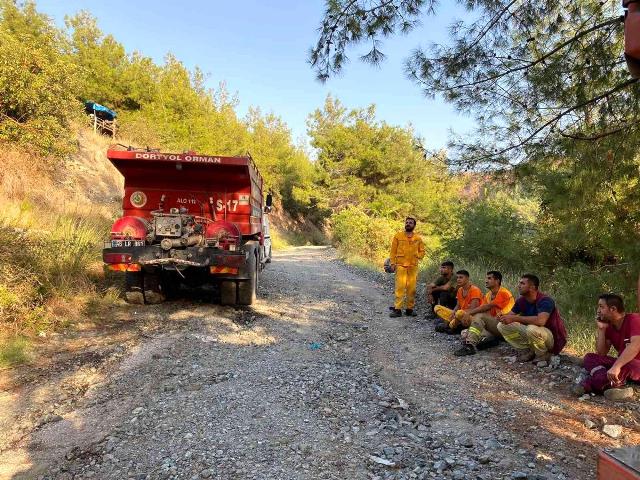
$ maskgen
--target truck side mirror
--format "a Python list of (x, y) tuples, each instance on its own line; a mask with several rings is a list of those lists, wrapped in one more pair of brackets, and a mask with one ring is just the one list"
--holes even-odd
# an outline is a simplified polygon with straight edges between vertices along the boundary
[(271, 211), (273, 203), (273, 197), (271, 193), (268, 193), (266, 197), (265, 206), (265, 212), (268, 213)]

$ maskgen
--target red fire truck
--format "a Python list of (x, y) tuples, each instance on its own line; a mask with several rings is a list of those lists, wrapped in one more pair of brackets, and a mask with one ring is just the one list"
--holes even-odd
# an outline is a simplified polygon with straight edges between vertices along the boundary
[(112, 147), (106, 155), (124, 178), (123, 216), (114, 222), (103, 252), (103, 260), (109, 270), (125, 272), (125, 297), (129, 303), (161, 303), (183, 283), (190, 286), (216, 284), (219, 288), (221, 303), (227, 305), (251, 305), (255, 300), (260, 271), (272, 260), (267, 216), (273, 200), (269, 194), (263, 207), (263, 180), (251, 157), (231, 157), (202, 155), (191, 152), (180, 154), (129, 148)]

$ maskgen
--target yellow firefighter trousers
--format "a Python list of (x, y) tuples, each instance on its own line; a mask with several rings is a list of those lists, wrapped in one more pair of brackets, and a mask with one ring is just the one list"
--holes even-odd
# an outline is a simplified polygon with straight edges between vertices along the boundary
[(487, 313), (481, 313), (472, 316), (466, 339), (467, 342), (476, 346), (481, 340), (493, 337), (502, 338), (502, 335), (498, 329), (499, 322), (497, 318), (492, 316)]
[(457, 310), (454, 320), (450, 320), (453, 310), (448, 308), (441, 305), (436, 305), (434, 308), (434, 312), (437, 316), (443, 320), (452, 328), (456, 328), (460, 325), (463, 325), (464, 327), (468, 327), (470, 322), (470, 318), (465, 310)]
[(417, 278), (418, 268), (417, 266), (405, 266), (397, 265), (395, 275), (395, 298), (394, 309), (402, 309), (403, 304), (406, 296), (406, 309), (413, 309), (415, 305), (415, 298)]
[(552, 350), (554, 343), (554, 339), (551, 331), (545, 327), (530, 325), (525, 325), (517, 322), (506, 325), (498, 322), (497, 328), (507, 342), (512, 345), (515, 349), (532, 349), (537, 356), (541, 356)]

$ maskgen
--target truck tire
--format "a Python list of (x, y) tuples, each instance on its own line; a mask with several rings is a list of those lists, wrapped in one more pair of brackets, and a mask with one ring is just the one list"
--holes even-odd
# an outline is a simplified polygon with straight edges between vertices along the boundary
[(161, 288), (160, 276), (157, 274), (144, 274), (144, 296), (146, 304), (157, 304), (161, 303), (165, 301), (166, 297), (164, 293)]
[(144, 285), (143, 272), (125, 272), (124, 285), (125, 302), (132, 304), (144, 304), (144, 296), (143, 289)]
[(236, 292), (237, 286), (235, 281), (222, 281), (220, 284), (220, 293), (221, 305), (236, 305)]
[(238, 282), (238, 305), (252, 305), (255, 301), (257, 297), (258, 279), (258, 272), (259, 270), (256, 255), (257, 249), (251, 252), (247, 261), (247, 269), (249, 273), (249, 279), (247, 280)]

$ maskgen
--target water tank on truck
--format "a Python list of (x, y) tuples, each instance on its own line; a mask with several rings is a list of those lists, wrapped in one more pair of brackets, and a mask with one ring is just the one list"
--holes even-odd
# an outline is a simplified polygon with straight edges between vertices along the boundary
[(263, 200), (263, 180), (251, 156), (235, 157), (205, 155), (193, 153), (169, 153), (131, 148), (113, 147), (108, 150), (107, 157), (124, 177), (124, 193), (121, 217), (115, 221), (103, 250), (103, 260), (108, 270), (124, 272), (125, 299), (131, 303), (160, 303), (177, 291), (182, 283), (191, 286), (217, 284), (221, 303), (227, 305), (250, 305), (255, 301), (261, 271), (271, 260), (271, 244), (266, 213), (271, 209), (272, 199), (270, 194)]

